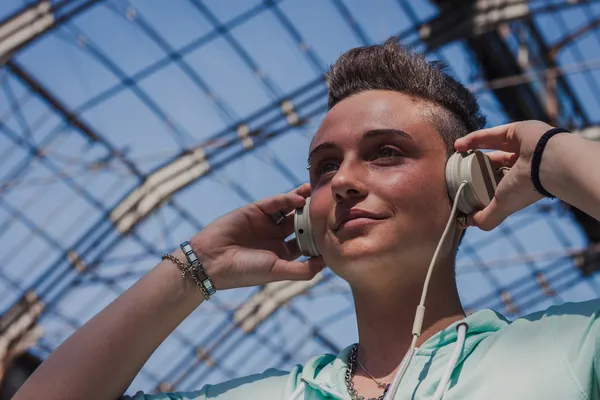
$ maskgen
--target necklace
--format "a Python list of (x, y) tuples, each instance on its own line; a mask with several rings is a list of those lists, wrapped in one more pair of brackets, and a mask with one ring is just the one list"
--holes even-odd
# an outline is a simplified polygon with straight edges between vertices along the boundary
[(356, 360), (358, 364), (369, 376), (376, 384), (379, 387), (377, 388), (383, 389), (387, 388), (388, 384), (385, 383), (377, 380), (362, 364), (358, 358), (357, 356)]
[[(352, 379), (355, 373), (357, 361), (358, 344), (355, 344), (352, 349), (349, 355), (348, 359), (348, 363), (346, 371), (345, 378), (347, 389), (352, 399), (353, 400), (383, 400), (383, 399), (390, 385), (382, 383), (378, 381), (361, 365), (360, 365), (375, 382), (379, 388), (385, 388), (383, 394), (376, 398), (370, 398), (366, 399), (362, 396), (359, 396), (356, 390)], [(383, 384), (383, 387), (379, 386)]]

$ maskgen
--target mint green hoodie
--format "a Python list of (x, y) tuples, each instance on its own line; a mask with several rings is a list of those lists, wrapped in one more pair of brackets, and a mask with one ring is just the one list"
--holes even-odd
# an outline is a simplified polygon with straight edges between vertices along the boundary
[[(454, 366), (450, 381), (443, 398), (447, 400), (458, 399), (581, 399), (600, 400), (600, 318), (600, 299), (579, 303), (568, 303), (510, 321), (492, 310), (479, 311), (437, 333), (420, 346), (413, 357), (401, 382), (395, 399), (430, 399), (436, 390), (456, 345), (457, 333), (456, 326), (463, 321), (469, 326), (462, 352)], [(198, 391), (146, 395), (141, 392), (125, 399), (143, 400), (206, 399), (229, 400), (293, 400), (349, 399), (344, 379), (350, 345), (337, 355), (323, 355), (315, 357), (302, 366), (298, 365), (289, 372), (270, 369), (261, 374), (253, 375), (214, 385), (208, 385)]]

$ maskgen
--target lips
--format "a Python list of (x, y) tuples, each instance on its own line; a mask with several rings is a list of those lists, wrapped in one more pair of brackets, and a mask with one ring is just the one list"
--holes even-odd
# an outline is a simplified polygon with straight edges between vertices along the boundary
[(369, 212), (365, 210), (357, 209), (352, 209), (347, 211), (339, 213), (336, 217), (336, 220), (333, 231), (337, 231), (346, 223), (354, 219), (361, 218), (366, 218), (376, 220), (381, 220), (387, 217), (381, 214)]

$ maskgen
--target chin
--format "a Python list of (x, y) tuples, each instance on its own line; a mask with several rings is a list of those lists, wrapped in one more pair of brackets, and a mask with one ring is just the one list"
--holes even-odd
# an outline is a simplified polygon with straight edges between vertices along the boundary
[(428, 265), (436, 246), (431, 240), (430, 236), (423, 232), (407, 231), (403, 229), (370, 229), (363, 232), (354, 232), (344, 235), (331, 232), (323, 248), (323, 253), (326, 263), (340, 276), (356, 268), (360, 269), (385, 267), (386, 264), (396, 269), (401, 263), (406, 269), (413, 265)]
[(367, 240), (354, 240), (338, 244), (335, 248), (330, 248), (328, 252), (324, 257), (329, 268), (337, 275), (352, 287), (357, 288), (365, 285), (377, 287), (382, 281), (387, 281), (400, 272), (398, 268), (400, 266), (398, 260), (402, 257), (398, 252), (398, 245), (386, 245)]
[(368, 234), (358, 235), (351, 237), (345, 237), (342, 235), (334, 235), (332, 240), (328, 245), (328, 250), (325, 254), (330, 253), (329, 259), (335, 260), (335, 263), (339, 265), (344, 264), (352, 264), (356, 262), (372, 261), (375, 258), (377, 263), (388, 254), (394, 253), (398, 253), (401, 241), (397, 239), (401, 236), (396, 233), (386, 232), (369, 232)]

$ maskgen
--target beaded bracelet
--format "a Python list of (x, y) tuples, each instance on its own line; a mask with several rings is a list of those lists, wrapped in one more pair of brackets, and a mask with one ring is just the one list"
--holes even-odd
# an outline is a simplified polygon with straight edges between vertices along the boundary
[(186, 256), (187, 259), (190, 264), (192, 275), (195, 276), (200, 283), (203, 289), (203, 293), (205, 292), (211, 297), (216, 291), (213, 283), (211, 279), (205, 272), (202, 261), (198, 257), (194, 250), (188, 241), (186, 241), (182, 243), (181, 242), (180, 247)]

